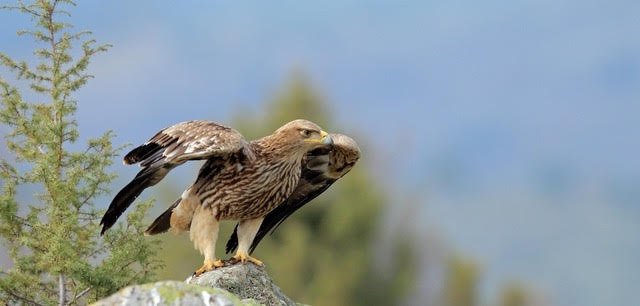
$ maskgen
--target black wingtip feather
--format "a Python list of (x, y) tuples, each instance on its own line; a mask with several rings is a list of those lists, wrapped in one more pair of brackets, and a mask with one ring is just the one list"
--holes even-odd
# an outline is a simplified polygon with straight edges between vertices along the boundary
[(124, 160), (125, 164), (134, 164), (146, 159), (148, 157), (152, 155), (162, 147), (158, 144), (154, 143), (148, 143), (140, 146), (134, 149), (125, 155)]
[(147, 168), (140, 171), (132, 181), (128, 184), (115, 196), (101, 220), (99, 225), (102, 225), (101, 234), (102, 235), (110, 228), (114, 225), (117, 220), (124, 212), (142, 192), (146, 188), (156, 184), (160, 180), (163, 178), (166, 173), (162, 168)]
[(147, 187), (145, 183), (146, 178), (140, 178), (136, 177), (117, 194), (112, 201), (107, 211), (102, 218), (100, 224), (103, 225), (101, 232), (101, 235), (114, 225), (117, 220), (131, 204), (143, 190)]
[(169, 208), (153, 221), (151, 225), (145, 230), (145, 235), (154, 235), (166, 232), (170, 229), (170, 221), (173, 210), (179, 203), (182, 199), (177, 199)]
[[(103, 226), (100, 232), (100, 236), (103, 236), (107, 229), (105, 226)], [(103, 225), (102, 221), (100, 224), (101, 225)]]

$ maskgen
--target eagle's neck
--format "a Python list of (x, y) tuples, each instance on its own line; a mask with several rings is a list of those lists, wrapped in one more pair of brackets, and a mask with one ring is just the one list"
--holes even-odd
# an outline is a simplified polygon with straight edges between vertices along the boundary
[(276, 135), (269, 135), (254, 141), (251, 144), (256, 155), (269, 160), (291, 163), (300, 164), (306, 152), (294, 144), (281, 138)]

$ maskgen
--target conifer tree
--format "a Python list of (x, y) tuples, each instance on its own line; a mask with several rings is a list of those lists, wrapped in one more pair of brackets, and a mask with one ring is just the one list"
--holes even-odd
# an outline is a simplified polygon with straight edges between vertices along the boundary
[(83, 145), (79, 143), (80, 134), (74, 116), (77, 106), (74, 95), (91, 77), (86, 70), (92, 58), (99, 53), (105, 52), (109, 46), (96, 44), (89, 32), (73, 32), (70, 24), (66, 22), (70, 15), (64, 9), (76, 5), (70, 0), (40, 0), (27, 3), (20, 0), (15, 6), (3, 6), (10, 13), (21, 13), (29, 17), (34, 24), (33, 28), (19, 32), (19, 36), (33, 38), (38, 45), (34, 52), (38, 63), (19, 62), (0, 52), (0, 63), (16, 75), (0, 77), (0, 121), (4, 126), (7, 154), (0, 161), (0, 241), (13, 262), (8, 270), (0, 270), (0, 300), (8, 304), (37, 305), (64, 305), (83, 304), (113, 292), (126, 285), (146, 281), (151, 278), (158, 263), (153, 257), (157, 243), (143, 237), (142, 217), (151, 204), (140, 205), (127, 217), (128, 221), (103, 237), (99, 237), (98, 223), (101, 212), (95, 205), (95, 198), (108, 192), (107, 187), (114, 177), (107, 169), (119, 150), (112, 146), (113, 133), (107, 132)]

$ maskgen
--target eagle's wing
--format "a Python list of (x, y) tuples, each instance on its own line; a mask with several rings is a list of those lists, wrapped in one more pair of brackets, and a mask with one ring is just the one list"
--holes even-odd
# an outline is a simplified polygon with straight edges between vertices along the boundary
[[(339, 134), (330, 134), (333, 141), (333, 145), (316, 149), (307, 153), (303, 162), (301, 176), (298, 184), (292, 194), (288, 197), (286, 201), (267, 214), (264, 219), (250, 247), (250, 253), (252, 253), (263, 238), (269, 232), (273, 233), (278, 226), (288, 217), (300, 208), (315, 198), (323, 192), (337, 180), (349, 172), (358, 160), (360, 156), (360, 151), (357, 144), (354, 140), (347, 136)], [(226, 252), (229, 253), (236, 249), (238, 245), (237, 226), (226, 244)]]
[(128, 153), (124, 158), (124, 164), (133, 164), (140, 163), (141, 170), (130, 183), (125, 186), (114, 198), (100, 223), (102, 227), (101, 234), (110, 228), (128, 207), (141, 193), (145, 188), (155, 185), (164, 178), (171, 169), (189, 160), (200, 160), (226, 156), (237, 152), (241, 152), (251, 159), (253, 154), (249, 149), (248, 144), (240, 133), (232, 129), (209, 121), (195, 120), (177, 124), (161, 130), (147, 142)]

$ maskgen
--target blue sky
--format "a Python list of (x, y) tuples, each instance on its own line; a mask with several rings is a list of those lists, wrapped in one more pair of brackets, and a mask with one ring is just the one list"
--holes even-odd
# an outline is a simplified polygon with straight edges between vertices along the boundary
[[(80, 102), (78, 122), (88, 136), (113, 128), (119, 143), (138, 143), (162, 127), (186, 119), (202, 118), (226, 122), (240, 106), (260, 112), (262, 102), (272, 96), (293, 69), (304, 69), (326, 97), (344, 133), (362, 134), (370, 145), (370, 161), (384, 160), (388, 165), (376, 170), (395, 191), (419, 199), (410, 206), (420, 210), (416, 231), (435, 231), (457, 249), (476, 256), (485, 268), (484, 294), (490, 296), (504, 279), (523, 278), (546, 294), (557, 305), (627, 305), (634, 301), (640, 274), (640, 187), (640, 136), (640, 1), (324, 1), (316, 3), (297, 1), (178, 1), (83, 1), (72, 12), (77, 29), (91, 29), (100, 42), (113, 44), (112, 50), (96, 58), (90, 70), (97, 76), (77, 95)], [(25, 25), (25, 18), (4, 12), (0, 16), (0, 50), (16, 57), (33, 58), (27, 52), (31, 46), (10, 34)]]

